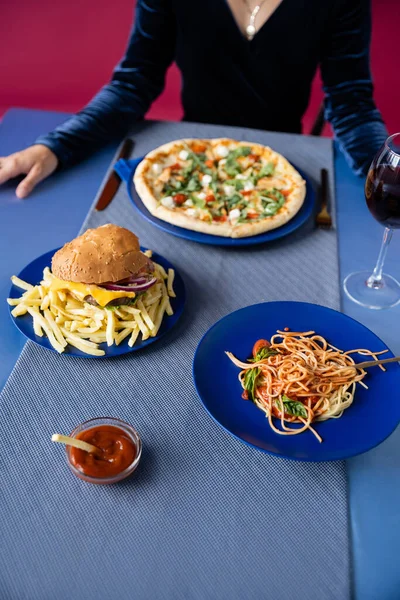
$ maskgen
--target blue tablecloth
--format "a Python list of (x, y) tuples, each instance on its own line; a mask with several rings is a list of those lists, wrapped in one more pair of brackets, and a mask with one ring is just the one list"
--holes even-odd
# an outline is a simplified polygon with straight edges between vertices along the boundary
[[(398, 598), (398, 573), (397, 566), (398, 532), (397, 487), (398, 467), (396, 460), (400, 443), (398, 431), (385, 444), (364, 456), (348, 461), (356, 594), (360, 599), (371, 598)], [(0, 191), (1, 231), (0, 265), (3, 278), (37, 255), (75, 235), (85, 213), (113, 153), (113, 149), (108, 149), (87, 163), (46, 183), (30, 200), (23, 202), (14, 199), (11, 186), (7, 186)], [(377, 253), (381, 229), (372, 219), (365, 207), (362, 195), (362, 183), (351, 175), (342, 158), (338, 156), (336, 162), (339, 238), (342, 277), (351, 270), (371, 265)], [(40, 131), (48, 129), (61, 120), (62, 116), (29, 111), (12, 111), (6, 117), (0, 128), (0, 154), (5, 154), (31, 142)], [(344, 307), (347, 312), (376, 331), (396, 353), (400, 353), (397, 337), (399, 308), (383, 313), (372, 313), (345, 302)], [(5, 378), (21, 347), (21, 341), (7, 320), (6, 309), (1, 309), (2, 336), (0, 357), (3, 361), (0, 373)], [(394, 260), (400, 244), (395, 240), (388, 262), (388, 270), (398, 276), (399, 269)], [(379, 519), (370, 519), (378, 502), (382, 508)], [(14, 254), (9, 253), (11, 235), (15, 246)], [(2, 278), (2, 293), (7, 294), (7, 282)]]

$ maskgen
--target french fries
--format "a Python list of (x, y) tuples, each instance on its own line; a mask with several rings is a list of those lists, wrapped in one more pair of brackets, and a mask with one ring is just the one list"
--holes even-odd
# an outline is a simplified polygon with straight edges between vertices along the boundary
[[(98, 344), (105, 343), (109, 346), (118, 345), (128, 338), (128, 346), (133, 347), (141, 334), (143, 341), (157, 335), (165, 314), (173, 315), (170, 299), (176, 297), (173, 287), (175, 272), (171, 269), (166, 272), (161, 265), (154, 263), (158, 282), (138, 297), (134, 305), (122, 305), (108, 309), (92, 305), (71, 295), (69, 291), (52, 291), (51, 286), (53, 276), (48, 267), (44, 268), (43, 279), (39, 285), (34, 286), (14, 276), (11, 279), (13, 284), (25, 291), (19, 298), (7, 298), (8, 304), (14, 307), (11, 313), (14, 318), (29, 313), (33, 320), (34, 333), (38, 336), (46, 335), (54, 349), (62, 354), (69, 344), (89, 355), (104, 356), (105, 352)], [(151, 257), (151, 251), (147, 251), (146, 255)]]
[(12, 283), (17, 287), (18, 287), (27, 291), (32, 290), (32, 289), (34, 286), (22, 280), (16, 276), (12, 276), (11, 279)]
[(170, 268), (169, 270), (168, 268), (167, 286), (168, 294), (171, 297), (176, 297), (176, 296), (173, 289), (173, 283), (175, 274), (174, 270)]

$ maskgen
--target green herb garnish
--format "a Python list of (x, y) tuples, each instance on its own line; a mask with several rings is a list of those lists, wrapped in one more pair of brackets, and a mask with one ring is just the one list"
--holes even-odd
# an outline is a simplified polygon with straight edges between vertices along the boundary
[(215, 176), (209, 186), (212, 191), (213, 191), (214, 195), (217, 195), (218, 189), (217, 182), (215, 178)]
[(227, 185), (235, 187), (236, 191), (239, 191), (243, 189), (244, 188), (244, 184), (243, 180), (239, 179), (229, 179), (224, 182), (224, 185)]
[(243, 380), (244, 387), (247, 391), (249, 400), (254, 402), (255, 398), (256, 381), (261, 371), (257, 366), (256, 368), (248, 369), (245, 373)]
[(252, 153), (251, 152), (251, 147), (247, 146), (242, 146), (230, 151), (227, 158), (231, 157), (232, 155), (235, 159), (236, 158), (243, 156), (247, 156)]
[(225, 164), (225, 170), (229, 177), (235, 177), (236, 175), (241, 173), (241, 168), (239, 164), (237, 162), (234, 157), (228, 158), (230, 157), (228, 157)]
[(202, 165), (201, 169), (204, 174), (208, 174), (213, 176), (214, 175), (214, 171), (210, 168), (204, 165)]
[[(288, 414), (304, 418), (308, 417), (307, 411), (305, 407), (301, 402), (292, 400), (285, 395), (283, 395), (281, 399), (283, 404), (284, 411)], [(281, 409), (281, 408), (278, 403), (278, 408)]]
[[(255, 402), (255, 395), (256, 383), (257, 379), (261, 372), (261, 368), (256, 367), (246, 371), (244, 376), (243, 381), (244, 386), (248, 393), (248, 397), (251, 401)], [(265, 346), (259, 350), (255, 358), (249, 359), (249, 362), (257, 362), (271, 356), (278, 354), (277, 351), (269, 347)]]
[(194, 206), (198, 207), (199, 208), (205, 208), (206, 204), (205, 200), (197, 197), (193, 194), (191, 194), (191, 198)]
[(241, 223), (248, 222), (247, 213), (247, 209), (245, 208), (241, 210), (241, 214), (237, 221), (237, 223)]
[(271, 189), (273, 190), (267, 190), (263, 191), (264, 196), (273, 200), (278, 204), (279, 208), (284, 205), (285, 201), (285, 196), (276, 188)]
[(270, 162), (261, 167), (260, 171), (257, 174), (257, 179), (260, 179), (264, 177), (271, 176), (274, 174), (275, 168), (274, 163)]
[(194, 167), (193, 160), (190, 160), (187, 166), (182, 169), (182, 175), (185, 179), (191, 174), (194, 169)]
[(276, 214), (279, 209), (277, 203), (270, 203), (264, 204), (263, 202), (263, 211), (262, 216), (265, 217), (272, 216)]
[(198, 153), (190, 152), (188, 158), (188, 160), (192, 161), (193, 165), (193, 168), (202, 168), (205, 160), (206, 160), (206, 155), (203, 153)]
[(234, 207), (238, 204), (242, 202), (243, 202), (243, 197), (239, 194), (236, 193), (226, 199), (227, 205), (229, 210)]
[(263, 346), (257, 353), (255, 358), (249, 359), (249, 362), (253, 362), (255, 363), (269, 357), (270, 356), (274, 356), (278, 354), (278, 352), (274, 349), (273, 349), (268, 346)]
[(279, 209), (283, 206), (285, 202), (285, 198), (281, 192), (275, 188), (271, 190), (261, 192), (263, 195), (260, 194), (260, 198), (262, 202), (263, 206), (263, 216), (271, 216), (276, 214)]
[(180, 181), (171, 181), (163, 187), (163, 191), (164, 195), (172, 195), (183, 188), (183, 183)]
[(229, 177), (234, 178), (236, 175), (241, 173), (241, 168), (236, 159), (242, 156), (248, 156), (251, 152), (251, 148), (247, 146), (243, 146), (230, 151), (226, 159), (226, 162), (224, 166), (225, 170)]
[(200, 182), (198, 173), (194, 173), (189, 180), (186, 185), (186, 190), (190, 192), (198, 191), (202, 189), (202, 186)]

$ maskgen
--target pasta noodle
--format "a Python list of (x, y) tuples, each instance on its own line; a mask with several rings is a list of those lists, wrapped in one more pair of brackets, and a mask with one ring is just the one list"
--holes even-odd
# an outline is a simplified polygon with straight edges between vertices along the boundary
[[(370, 356), (376, 361), (378, 355), (388, 351), (374, 352), (364, 349), (357, 349), (344, 352), (328, 343), (326, 339), (312, 331), (302, 332), (278, 331), (269, 341), (259, 339), (253, 350), (253, 358), (248, 362), (239, 361), (231, 352), (225, 352), (235, 365), (240, 368), (239, 379), (244, 390), (243, 397), (251, 400), (264, 412), (273, 431), (281, 435), (294, 435), (310, 430), (321, 443), (322, 439), (310, 424), (319, 421), (323, 421), (332, 418), (340, 418), (345, 410), (352, 404), (357, 383), (367, 388), (363, 380), (367, 371), (358, 368), (351, 355), (356, 353)], [(274, 419), (279, 419), (281, 429), (275, 425)], [(380, 369), (385, 370), (380, 364)]]

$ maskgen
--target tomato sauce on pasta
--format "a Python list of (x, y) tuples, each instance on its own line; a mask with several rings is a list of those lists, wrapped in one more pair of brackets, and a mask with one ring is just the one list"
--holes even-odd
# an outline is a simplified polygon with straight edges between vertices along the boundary
[[(368, 372), (358, 367), (351, 354), (369, 355), (376, 360), (378, 355), (388, 351), (375, 352), (365, 349), (358, 349), (343, 351), (330, 344), (324, 337), (312, 331), (300, 332), (291, 332), (286, 327), (284, 331), (278, 330), (269, 340), (257, 340), (253, 348), (253, 357), (247, 362), (240, 361), (231, 352), (225, 352), (235, 365), (240, 368), (239, 379), (244, 390), (243, 397), (252, 401), (264, 412), (273, 431), (281, 435), (297, 435), (309, 429), (321, 443), (322, 438), (311, 424), (315, 422), (340, 417), (353, 401), (357, 383), (367, 388), (363, 380)], [(274, 419), (280, 421), (280, 428), (274, 423)], [(381, 370), (386, 370), (380, 365)]]

